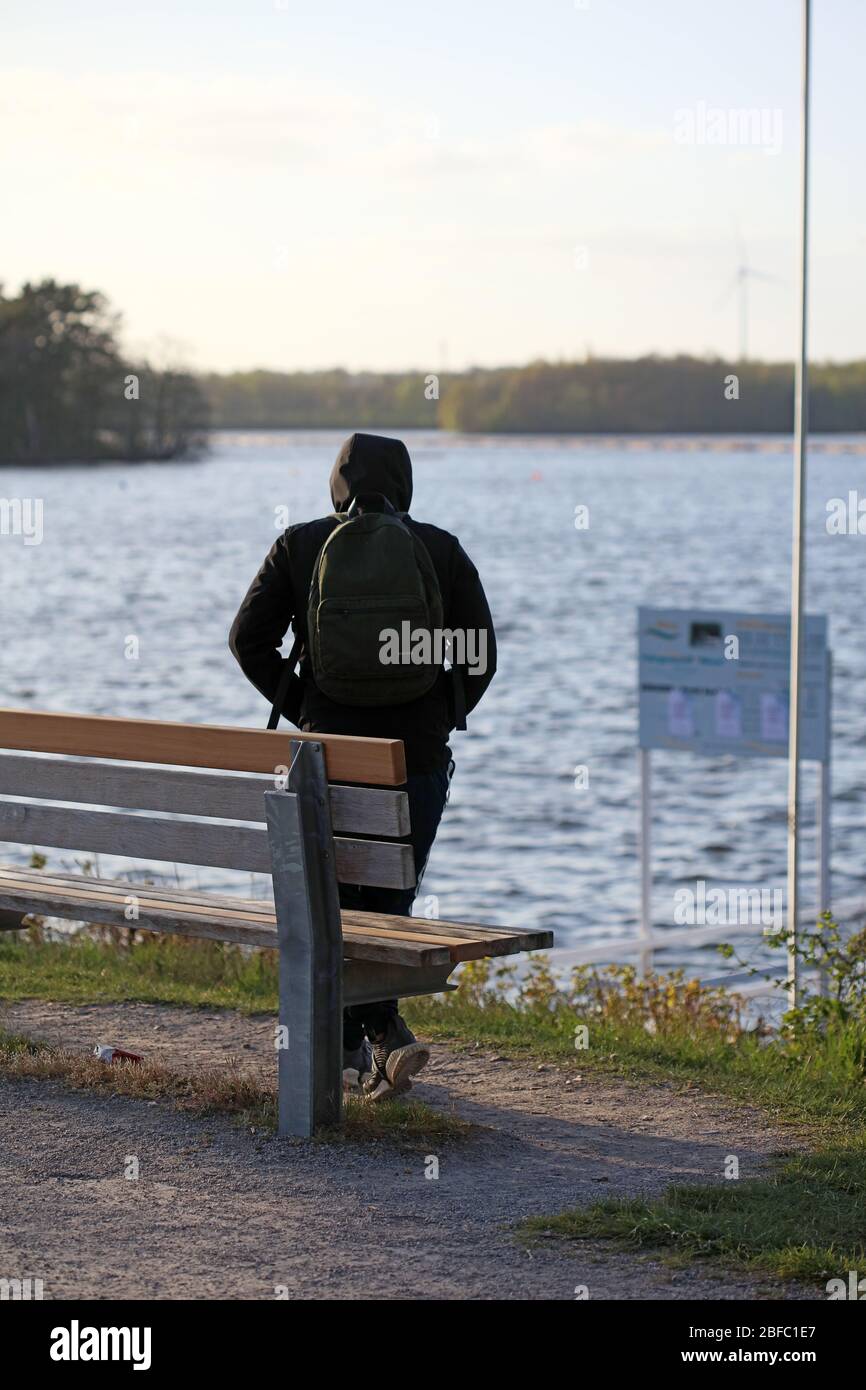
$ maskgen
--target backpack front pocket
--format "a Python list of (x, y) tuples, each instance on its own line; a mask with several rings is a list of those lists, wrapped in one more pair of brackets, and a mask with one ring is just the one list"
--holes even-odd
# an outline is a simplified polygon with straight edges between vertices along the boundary
[(389, 681), (416, 678), (425, 665), (413, 659), (413, 633), (429, 632), (429, 616), (426, 602), (418, 595), (378, 596), (329, 598), (322, 601), (318, 609), (319, 662), (323, 675), (346, 682), (381, 679)]

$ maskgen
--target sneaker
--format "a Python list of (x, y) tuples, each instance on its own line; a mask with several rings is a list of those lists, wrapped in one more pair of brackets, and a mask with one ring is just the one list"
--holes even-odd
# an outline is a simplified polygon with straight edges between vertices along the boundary
[(373, 1066), (372, 1075), (361, 1085), (369, 1100), (376, 1101), (407, 1092), (411, 1087), (412, 1079), (429, 1061), (429, 1049), (417, 1041), (401, 1016), (395, 1015), (389, 1022), (385, 1032), (379, 1038), (374, 1038), (372, 1048)]
[(343, 1090), (347, 1093), (357, 1093), (362, 1089), (363, 1083), (369, 1079), (372, 1074), (373, 1064), (372, 1048), (369, 1041), (364, 1037), (361, 1045), (355, 1050), (343, 1049)]

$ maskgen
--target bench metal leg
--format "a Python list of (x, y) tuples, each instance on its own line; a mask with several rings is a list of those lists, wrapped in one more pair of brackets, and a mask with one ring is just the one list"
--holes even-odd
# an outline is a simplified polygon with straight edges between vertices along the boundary
[(339, 1123), (342, 1103), (342, 932), (324, 752), (320, 742), (298, 742), (289, 780), (289, 791), (264, 793), (270, 846), (279, 949), (279, 1037), (287, 1043), (278, 1050), (278, 1135), (310, 1137), (317, 1127)]

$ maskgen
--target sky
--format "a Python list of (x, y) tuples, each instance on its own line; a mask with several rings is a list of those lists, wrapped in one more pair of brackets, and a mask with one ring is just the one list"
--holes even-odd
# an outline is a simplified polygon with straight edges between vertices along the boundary
[[(684, 352), (735, 354), (742, 336), (738, 265), (749, 265), (747, 347), (750, 355), (790, 360), (796, 351), (800, 64), (800, 0), (435, 0), (150, 0), (146, 7), (95, 0), (0, 0), (0, 177), (3, 193), (0, 276), (7, 293), (47, 276), (102, 290), (122, 313), (126, 345), (203, 369), (414, 369), (438, 371), (549, 359)], [(862, 0), (814, 0), (810, 355), (817, 360), (866, 357), (866, 88), (866, 5)]]

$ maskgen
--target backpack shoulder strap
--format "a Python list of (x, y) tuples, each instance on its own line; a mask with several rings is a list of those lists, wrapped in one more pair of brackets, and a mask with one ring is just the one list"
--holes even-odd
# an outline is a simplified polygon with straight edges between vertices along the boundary
[(467, 727), (466, 720), (466, 699), (463, 672), (460, 667), (452, 666), (452, 686), (454, 709), (454, 726), (457, 731), (465, 731)]
[(288, 657), (283, 662), (281, 674), (267, 726), (267, 730), (273, 730), (277, 728), (291, 680), (297, 664), (301, 646), (301, 638), (296, 636)]

